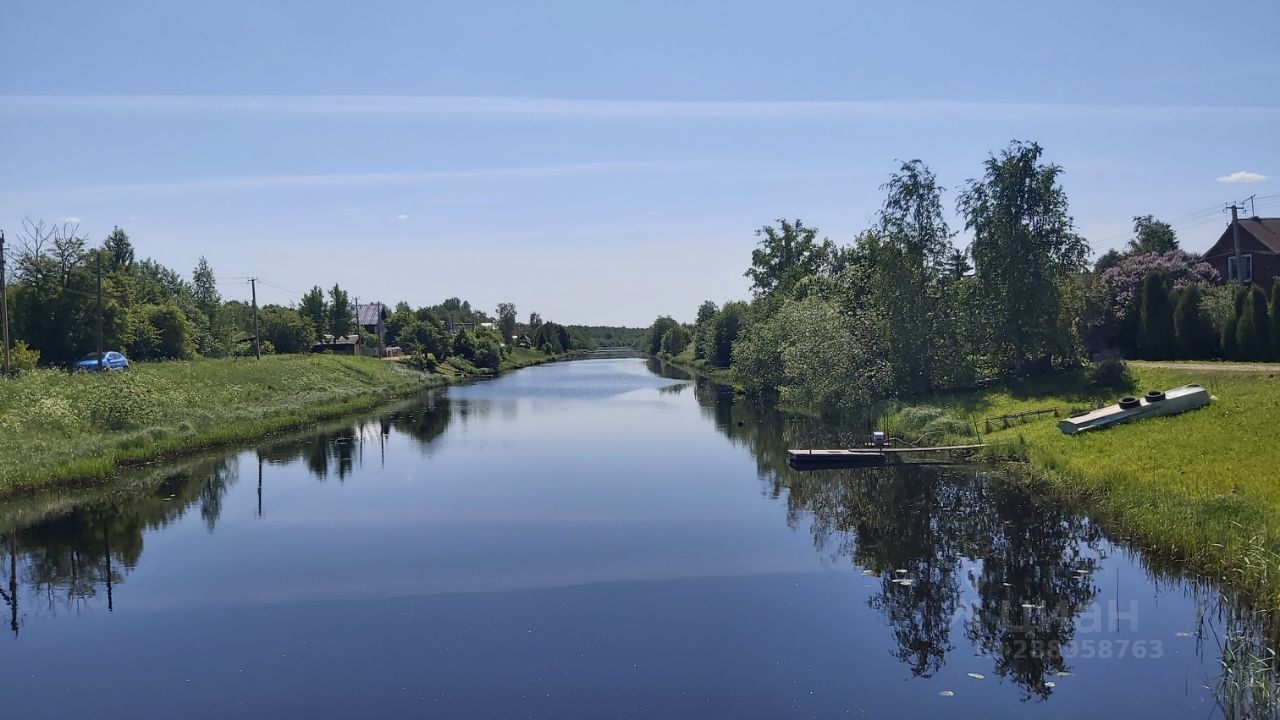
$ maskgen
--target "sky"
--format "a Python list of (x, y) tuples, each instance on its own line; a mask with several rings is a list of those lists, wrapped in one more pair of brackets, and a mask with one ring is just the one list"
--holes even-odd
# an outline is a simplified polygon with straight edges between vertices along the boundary
[(1258, 215), (1280, 215), (1280, 79), (1280, 2), (1246, 0), (1227, 7), (1204, 2), (707, 2), (703, 1), (383, 2), (102, 1), (0, 3), (0, 225), (12, 242), (25, 217), (74, 222), (95, 242), (120, 225), (139, 253), (189, 274), (201, 255), (210, 260), (226, 299), (248, 299), (247, 277), (260, 277), (259, 302), (294, 303), (310, 286), (339, 284), (360, 300), (428, 305), (455, 295), (491, 312), (502, 301), (562, 323), (646, 325), (662, 313), (690, 321), (701, 300), (745, 299), (754, 230), (782, 217), (799, 219), (846, 244), (873, 222), (887, 177), (903, 160), (922, 159), (937, 173), (958, 245), (967, 244), (955, 197), (988, 157), (1015, 139), (1038, 141), (1058, 166), (1078, 228), (1098, 254), (1127, 242), (1133, 216), (1150, 213), (1173, 223), (1186, 249), (1205, 250), (1225, 227), (1224, 204), (1256, 194)]

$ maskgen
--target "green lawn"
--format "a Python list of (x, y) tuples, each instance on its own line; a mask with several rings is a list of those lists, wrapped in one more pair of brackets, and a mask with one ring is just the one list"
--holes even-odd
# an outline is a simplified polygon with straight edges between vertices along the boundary
[(1079, 378), (1010, 386), (980, 392), (942, 396), (931, 401), (947, 409), (955, 426), (975, 418), (994, 455), (1029, 460), (1026, 476), (1074, 498), (1106, 526), (1165, 556), (1182, 560), (1195, 569), (1227, 580), (1271, 608), (1280, 607), (1280, 484), (1280, 378), (1268, 368), (1259, 372), (1134, 367), (1135, 392), (1202, 383), (1216, 398), (1209, 407), (1176, 416), (1151, 419), (1068, 437), (1059, 431), (1052, 416), (1005, 428), (1000, 421), (987, 433), (981, 418), (1055, 406), (1068, 412), (1091, 407), (1095, 401), (1114, 402), (1117, 392), (1092, 388)]
[(370, 407), (387, 398), (445, 382), (441, 376), (430, 376), (379, 359), (325, 355), (278, 355), (257, 360), (235, 359), (135, 364), (128, 372), (97, 375), (71, 375), (57, 370), (40, 370), (0, 382), (0, 495), (55, 484), (102, 479), (123, 464), (172, 455), (211, 445), (247, 439), (275, 430)]

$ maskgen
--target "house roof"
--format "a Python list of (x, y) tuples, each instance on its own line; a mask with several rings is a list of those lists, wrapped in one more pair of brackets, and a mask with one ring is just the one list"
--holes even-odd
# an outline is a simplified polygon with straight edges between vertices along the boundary
[(1280, 253), (1280, 218), (1258, 218), (1239, 219), (1241, 229), (1246, 231), (1271, 250)]
[(363, 304), (358, 306), (357, 322), (361, 325), (374, 325), (378, 324), (380, 316), (385, 315), (385, 306), (379, 302)]
[[(1239, 219), (1239, 223), (1242, 239), (1246, 236), (1254, 238), (1256, 242), (1272, 252), (1280, 253), (1280, 218), (1262, 218), (1255, 217)], [(1205, 259), (1229, 254), (1234, 243), (1232, 230), (1229, 223), (1218, 240), (1204, 255)]]

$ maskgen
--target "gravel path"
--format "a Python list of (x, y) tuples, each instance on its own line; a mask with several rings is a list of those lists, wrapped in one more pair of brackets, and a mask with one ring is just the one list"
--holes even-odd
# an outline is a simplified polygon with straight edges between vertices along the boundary
[(1161, 368), (1200, 371), (1258, 372), (1274, 373), (1280, 371), (1280, 364), (1272, 363), (1196, 363), (1145, 361), (1131, 361), (1132, 364), (1143, 367)]

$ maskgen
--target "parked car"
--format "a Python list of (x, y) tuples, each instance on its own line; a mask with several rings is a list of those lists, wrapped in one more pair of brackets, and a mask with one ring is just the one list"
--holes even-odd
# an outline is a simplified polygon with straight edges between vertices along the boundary
[(102, 353), (102, 362), (99, 363), (98, 353), (90, 353), (73, 365), (73, 370), (77, 372), (96, 372), (100, 370), (111, 371), (123, 371), (128, 369), (129, 361), (122, 353), (114, 351)]

